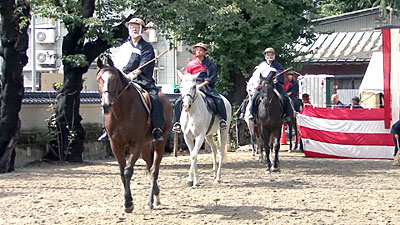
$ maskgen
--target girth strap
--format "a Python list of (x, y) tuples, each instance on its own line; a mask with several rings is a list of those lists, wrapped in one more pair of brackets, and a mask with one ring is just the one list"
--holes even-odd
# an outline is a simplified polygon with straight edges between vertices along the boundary
[(133, 85), (138, 92), (142, 102), (146, 109), (146, 110), (149, 114), (150, 116), (150, 112), (151, 112), (149, 107), (142, 93), (143, 88), (141, 86), (134, 82), (133, 83), (132, 81)]
[(215, 116), (213, 113), (212, 116), (211, 121), (207, 130), (206, 134), (207, 136), (210, 131), (215, 120)]

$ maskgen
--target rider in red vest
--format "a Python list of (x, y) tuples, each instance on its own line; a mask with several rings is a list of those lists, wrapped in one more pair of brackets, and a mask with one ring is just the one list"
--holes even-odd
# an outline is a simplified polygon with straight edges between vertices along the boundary
[[(185, 75), (193, 75), (199, 73), (196, 80), (197, 86), (204, 94), (213, 99), (220, 117), (220, 129), (226, 129), (227, 127), (226, 120), (227, 118), (225, 106), (223, 100), (215, 89), (215, 84), (217, 80), (217, 70), (215, 64), (204, 54), (207, 50), (207, 46), (203, 43), (199, 43), (193, 46), (195, 58), (188, 63), (185, 71)], [(177, 132), (181, 132), (181, 126), (179, 122), (181, 113), (182, 105), (182, 98), (179, 98), (176, 102), (174, 107), (175, 111), (173, 131)]]

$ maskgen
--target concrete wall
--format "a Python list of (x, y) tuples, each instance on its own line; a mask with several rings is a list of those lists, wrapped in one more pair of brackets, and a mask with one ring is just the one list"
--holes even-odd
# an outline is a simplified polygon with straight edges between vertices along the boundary
[[(46, 119), (48, 119), (52, 113), (47, 104), (23, 104), (20, 112), (21, 124), (21, 131), (23, 132), (35, 130), (38, 131), (42, 131), (47, 130), (47, 123)], [(82, 124), (101, 124), (102, 120), (100, 104), (80, 104), (80, 115), (83, 117)]]

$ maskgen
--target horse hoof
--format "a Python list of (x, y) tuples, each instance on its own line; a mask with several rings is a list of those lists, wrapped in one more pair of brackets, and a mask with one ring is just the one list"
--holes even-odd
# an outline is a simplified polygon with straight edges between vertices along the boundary
[(201, 187), (200, 186), (200, 184), (198, 183), (193, 183), (192, 189), (193, 188)]
[(214, 184), (218, 184), (222, 182), (221, 181), (220, 179), (215, 179), (214, 182)]
[(145, 210), (153, 210), (153, 208), (154, 208), (152, 204), (147, 205), (145, 206)]
[(186, 185), (188, 186), (186, 187), (192, 187), (193, 185), (193, 181), (187, 181)]
[(127, 207), (124, 206), (124, 212), (127, 213), (132, 213), (133, 209), (134, 209), (134, 205), (132, 204), (131, 206)]
[(156, 203), (154, 203), (158, 206), (162, 204), (161, 203), (159, 195), (155, 196), (156, 198)]
[(268, 168), (266, 171), (266, 174), (271, 174), (271, 172)]
[(279, 167), (277, 168), (273, 167), (272, 170), (272, 172), (280, 172), (280, 168)]

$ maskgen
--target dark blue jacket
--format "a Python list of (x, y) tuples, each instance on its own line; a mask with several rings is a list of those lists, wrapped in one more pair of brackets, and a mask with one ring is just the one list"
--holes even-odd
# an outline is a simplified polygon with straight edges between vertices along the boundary
[(291, 84), (286, 91), (286, 93), (291, 92), (290, 98), (291, 97), (295, 97), (296, 99), (299, 91), (299, 86), (298, 84), (295, 80), (291, 80), (290, 82)]
[[(151, 44), (150, 44), (142, 38), (141, 38), (136, 47), (130, 39), (129, 43), (135, 48), (139, 49), (141, 54), (138, 54), (134, 52), (132, 53), (128, 63), (127, 65), (122, 68), (123, 72), (127, 74), (127, 73), (131, 72), (136, 69), (141, 65), (155, 58), (154, 50)], [(142, 75), (147, 79), (152, 81), (155, 82), (153, 79), (153, 74), (155, 63), (154, 61), (140, 69), (142, 72), (141, 76)]]
[(391, 134), (396, 134), (400, 135), (400, 120), (398, 121), (394, 124), (392, 126), (391, 130)]
[[(278, 61), (274, 60), (269, 66), (276, 69), (276, 73), (275, 71), (271, 71), (267, 76), (267, 79), (272, 79), (273, 76), (276, 76), (274, 75), (283, 71), (283, 67)], [(276, 78), (279, 84), (284, 85), (284, 75), (283, 73), (279, 75)], [(266, 63), (266, 60), (265, 61)]]
[(206, 68), (206, 71), (201, 71), (199, 75), (198, 76), (196, 81), (199, 82), (209, 81), (210, 82), (209, 86), (212, 87), (214, 87), (217, 80), (217, 70), (215, 65), (208, 57), (204, 57), (204, 58), (201, 63), (202, 66)]

